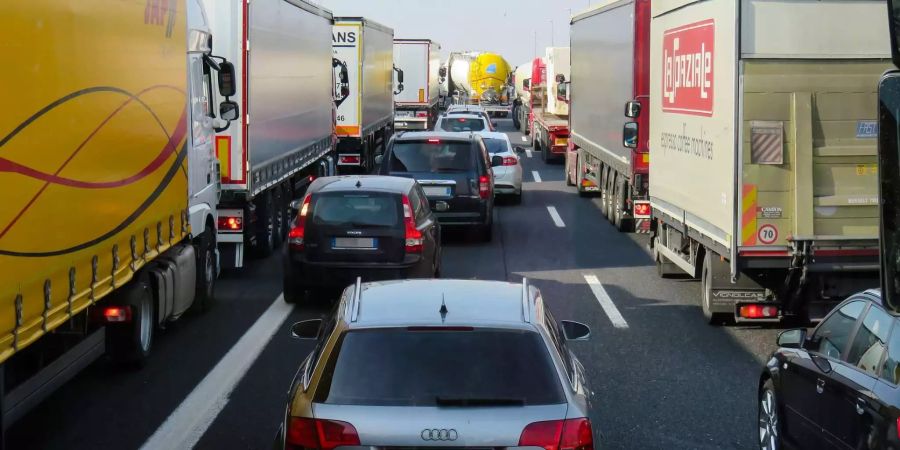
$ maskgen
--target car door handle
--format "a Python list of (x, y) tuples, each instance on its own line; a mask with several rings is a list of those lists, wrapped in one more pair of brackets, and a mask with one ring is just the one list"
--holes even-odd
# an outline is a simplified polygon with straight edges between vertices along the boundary
[(816, 390), (817, 394), (822, 394), (824, 391), (825, 381), (821, 379), (817, 379)]
[(863, 415), (865, 411), (867, 404), (866, 400), (863, 398), (858, 398), (856, 404), (856, 411), (858, 415)]

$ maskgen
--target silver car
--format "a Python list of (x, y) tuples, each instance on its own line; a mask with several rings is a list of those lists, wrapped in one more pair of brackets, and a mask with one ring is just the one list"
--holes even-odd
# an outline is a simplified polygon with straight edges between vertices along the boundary
[(522, 190), (523, 170), (518, 153), (520, 148), (514, 149), (508, 137), (505, 133), (497, 132), (479, 132), (482, 137), (489, 154), (491, 158), (498, 157), (502, 158), (502, 164), (498, 165), (492, 164), (495, 189), (495, 193), (501, 195), (510, 195), (515, 203), (521, 203)]
[(317, 339), (315, 349), (302, 363), (293, 382), (285, 417), (275, 442), (277, 448), (297, 449), (302, 448), (333, 449), (338, 447), (403, 448), (442, 447), (519, 447), (593, 449), (594, 432), (589, 415), (589, 393), (582, 365), (568, 348), (568, 341), (585, 339), (591, 334), (587, 326), (576, 322), (556, 321), (544, 303), (540, 291), (523, 280), (522, 284), (466, 280), (410, 280), (357, 284), (345, 290), (332, 317), (295, 323), (292, 329), (295, 337)]

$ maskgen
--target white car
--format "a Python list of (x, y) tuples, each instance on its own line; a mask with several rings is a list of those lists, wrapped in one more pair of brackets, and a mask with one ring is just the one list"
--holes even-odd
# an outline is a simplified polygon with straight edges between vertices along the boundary
[(493, 131), (490, 120), (476, 113), (443, 115), (436, 122), (434, 130), (440, 132), (478, 132)]
[(492, 160), (496, 157), (502, 158), (502, 164), (493, 167), (495, 191), (496, 194), (511, 195), (514, 202), (521, 203), (523, 171), (519, 157), (513, 147), (508, 137), (505, 133), (497, 132), (481, 132), (477, 133), (482, 137), (486, 147)]

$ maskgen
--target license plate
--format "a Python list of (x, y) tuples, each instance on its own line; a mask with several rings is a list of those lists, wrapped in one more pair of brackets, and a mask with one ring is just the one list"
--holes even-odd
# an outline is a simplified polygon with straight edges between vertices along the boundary
[(423, 186), (423, 189), (426, 195), (430, 197), (433, 196), (441, 196), (446, 197), (451, 196), (451, 188), (444, 186)]
[(332, 248), (335, 249), (373, 249), (377, 248), (377, 239), (373, 238), (355, 238), (337, 237), (333, 239)]
[(556, 138), (555, 141), (555, 146), (564, 146), (568, 144), (568, 139), (566, 138)]

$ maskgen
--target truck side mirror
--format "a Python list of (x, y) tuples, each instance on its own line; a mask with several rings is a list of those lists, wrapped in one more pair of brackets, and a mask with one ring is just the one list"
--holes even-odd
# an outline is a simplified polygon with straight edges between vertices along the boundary
[(236, 94), (235, 71), (233, 64), (227, 61), (225, 61), (219, 64), (220, 69), (218, 71), (218, 83), (220, 96), (231, 97)]
[(530, 79), (527, 79), (523, 80), (523, 88), (526, 89), (530, 89), (531, 84), (531, 80)]
[(239, 107), (237, 103), (233, 101), (223, 101), (220, 105), (219, 117), (224, 120), (230, 122), (236, 120), (240, 115), (239, 111)]
[(447, 74), (447, 68), (445, 67), (441, 67), (439, 70), (439, 75), (441, 78), (445, 78)]
[(638, 123), (634, 122), (625, 123), (623, 130), (623, 146), (627, 148), (637, 148), (638, 138)]
[(625, 113), (624, 115), (628, 118), (636, 118), (640, 115), (641, 109), (641, 104), (636, 101), (628, 101), (625, 106)]
[(565, 75), (561, 74), (557, 74), (555, 77), (556, 82), (559, 83), (563, 83), (567, 80), (566, 79)]
[(565, 102), (569, 102), (568, 93), (570, 85), (570, 82), (563, 82), (559, 84), (558, 83), (557, 88), (556, 97), (558, 101)]

